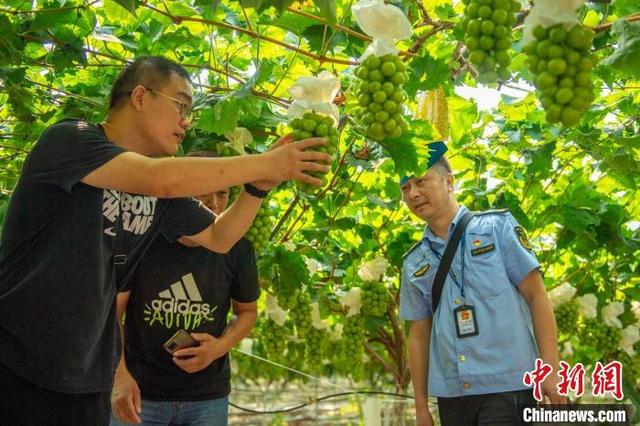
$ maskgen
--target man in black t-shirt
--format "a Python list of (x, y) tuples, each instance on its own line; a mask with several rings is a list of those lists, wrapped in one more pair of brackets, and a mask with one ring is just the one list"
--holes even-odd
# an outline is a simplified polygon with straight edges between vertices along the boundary
[[(161, 236), (155, 239), (147, 254), (138, 266), (131, 282), (117, 295), (118, 317), (121, 321), (126, 308), (123, 334), (125, 353), (116, 370), (112, 402), (114, 417), (111, 426), (124, 425), (117, 420), (130, 423), (226, 426), (228, 414), (228, 395), (230, 391), (230, 372), (228, 352), (231, 347), (249, 334), (256, 320), (259, 289), (254, 252), (250, 242), (242, 238), (225, 256), (197, 247), (190, 247), (188, 241), (170, 242)], [(163, 344), (179, 329), (187, 331), (201, 346), (176, 351), (173, 356), (164, 350)], [(221, 214), (227, 206), (228, 190), (198, 198), (216, 214)], [(227, 326), (227, 314), (233, 305), (234, 319)]]
[[(319, 185), (321, 181), (304, 173), (310, 171), (327, 171), (329, 167), (316, 161), (330, 161), (330, 155), (306, 150), (325, 142), (315, 138), (290, 144), (291, 136), (282, 139), (278, 148), (264, 154), (226, 158), (154, 158), (175, 155), (188, 127), (192, 96), (190, 78), (183, 68), (161, 57), (141, 57), (125, 69), (112, 87), (108, 117), (100, 126), (77, 120), (65, 120), (46, 129), (27, 157), (7, 211), (0, 246), (0, 388), (7, 390), (0, 400), (0, 418), (3, 424), (108, 424), (110, 409), (109, 399), (116, 362), (116, 315), (115, 304), (116, 282), (126, 282), (155, 235), (162, 233), (173, 239), (186, 235), (191, 242), (215, 251), (227, 252), (250, 227), (266, 190), (284, 180), (294, 179)], [(192, 199), (181, 198), (210, 192), (251, 181), (229, 210), (214, 221), (211, 212)]]

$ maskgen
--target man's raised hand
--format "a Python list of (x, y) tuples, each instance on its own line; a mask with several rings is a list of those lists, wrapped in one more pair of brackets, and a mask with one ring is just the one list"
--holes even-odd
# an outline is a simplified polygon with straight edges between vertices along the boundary
[[(323, 138), (311, 138), (295, 142), (291, 142), (291, 135), (287, 135), (275, 143), (276, 148), (271, 150), (264, 154), (272, 164), (268, 180), (278, 182), (289, 180), (294, 180), (318, 186), (323, 184), (322, 180), (311, 176), (307, 172), (316, 172), (327, 173), (330, 169), (329, 163), (332, 159), (331, 155), (324, 153), (311, 150), (310, 148), (318, 147), (324, 145), (327, 141)], [(328, 164), (320, 164), (322, 162)]]

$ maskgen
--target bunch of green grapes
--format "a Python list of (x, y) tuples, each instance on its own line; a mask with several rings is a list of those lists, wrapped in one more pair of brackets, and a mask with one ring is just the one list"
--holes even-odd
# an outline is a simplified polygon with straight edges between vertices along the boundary
[(286, 338), (288, 334), (286, 327), (277, 325), (271, 318), (267, 318), (260, 323), (260, 341), (262, 344), (266, 355), (271, 358), (279, 358), (284, 353), (286, 346)]
[(251, 226), (245, 235), (245, 238), (252, 242), (256, 255), (259, 255), (264, 249), (268, 243), (271, 230), (273, 225), (272, 220), (272, 215), (268, 210), (268, 201), (265, 199), (259, 209)]
[(297, 290), (296, 293), (295, 301), (289, 310), (289, 318), (295, 326), (299, 335), (303, 335), (308, 331), (311, 326), (311, 298), (309, 294), (302, 290)]
[(229, 206), (233, 203), (240, 193), (243, 187), (239, 186), (233, 186), (229, 188), (229, 193), (228, 204)]
[(323, 362), (329, 343), (329, 334), (324, 330), (319, 330), (312, 326), (308, 330), (304, 335), (305, 345), (305, 358), (309, 370), (315, 373), (318, 373), (322, 371)]
[(622, 365), (623, 371), (622, 376), (624, 381), (632, 385), (636, 390), (640, 390), (640, 384), (637, 383), (640, 378), (640, 357), (636, 355), (634, 356), (629, 355), (626, 351), (620, 350), (613, 354), (612, 355), (611, 360), (619, 361)]
[(226, 157), (235, 156), (239, 155), (237, 151), (232, 148), (231, 147), (228, 143), (223, 143), (221, 142), (217, 144), (216, 148), (217, 152), (220, 157)]
[[(311, 112), (307, 112), (301, 117), (293, 119), (290, 125), (292, 129), (292, 136), (295, 141), (316, 137), (322, 137), (327, 139), (327, 143), (322, 146), (314, 148), (314, 150), (327, 153), (333, 156), (338, 151), (339, 139), (338, 131), (334, 125), (334, 121), (331, 117)], [(306, 193), (313, 194), (320, 188), (305, 183), (296, 182), (297, 187)], [(322, 186), (326, 185), (326, 177), (321, 173), (315, 172), (310, 174), (324, 181)]]
[(366, 128), (367, 136), (375, 140), (382, 140), (386, 137), (400, 137), (408, 128), (408, 124), (403, 115), (403, 104), (408, 98), (407, 93), (403, 90), (403, 86), (408, 80), (407, 67), (398, 56), (388, 54), (381, 57), (369, 56), (355, 69), (355, 75), (361, 80), (357, 93), (357, 99), (361, 108), (354, 115)]
[(525, 46), (524, 50), (528, 57), (528, 66), (535, 78), (534, 82), (539, 100), (546, 111), (546, 120), (550, 123), (562, 122), (564, 126), (570, 127), (578, 123), (584, 112), (588, 110), (595, 97), (593, 91), (594, 87), (591, 76), (591, 71), (597, 61), (595, 57), (589, 53), (594, 33), (590, 30), (577, 25), (568, 31), (560, 24), (547, 28), (537, 25), (532, 32), (536, 40)]
[(372, 281), (367, 281), (361, 285), (362, 310), (362, 314), (374, 316), (382, 316), (386, 314), (388, 305), (390, 301), (389, 294), (384, 284)]
[(284, 286), (278, 278), (272, 282), (271, 287), (275, 293), (278, 304), (281, 308), (286, 309), (290, 309), (296, 303), (297, 299), (297, 292), (296, 287), (292, 286)]
[(494, 83), (499, 79), (508, 80), (510, 76), (509, 66), (511, 61), (509, 50), (512, 44), (512, 27), (516, 21), (515, 13), (521, 9), (520, 2), (513, 0), (463, 0), (465, 6), (464, 16), (459, 25), (464, 34), (464, 42), (469, 52), (468, 60), (478, 68), (478, 81), (482, 83)]
[(581, 344), (593, 347), (603, 353), (611, 353), (618, 349), (621, 336), (621, 333), (619, 329), (608, 325), (597, 318), (585, 320), (580, 329), (580, 338)]
[(338, 364), (346, 368), (343, 374), (349, 375), (356, 380), (361, 380), (364, 376), (364, 364), (363, 357), (364, 353), (365, 331), (364, 318), (361, 314), (344, 318), (341, 339), (338, 346), (337, 355)]
[[(305, 358), (305, 354), (306, 348), (305, 343), (299, 340), (292, 340), (287, 343), (287, 358), (286, 365), (291, 368), (302, 371), (306, 368)], [(299, 375), (295, 374), (295, 379), (300, 379)]]
[[(251, 356), (234, 351), (229, 352), (231, 361), (230, 363), (233, 375), (241, 375), (244, 380), (255, 380), (264, 379), (269, 375), (269, 371), (263, 372), (262, 368), (265, 363)], [(253, 350), (255, 354), (255, 344)], [(266, 366), (270, 368), (270, 365)]]
[(276, 292), (276, 299), (278, 299), (278, 305), (283, 309), (291, 309), (292, 306), (295, 305), (298, 299), (298, 295), (295, 288), (281, 288), (273, 287)]
[(555, 316), (559, 331), (569, 335), (573, 335), (577, 329), (579, 316), (579, 304), (575, 301), (568, 301), (555, 308)]

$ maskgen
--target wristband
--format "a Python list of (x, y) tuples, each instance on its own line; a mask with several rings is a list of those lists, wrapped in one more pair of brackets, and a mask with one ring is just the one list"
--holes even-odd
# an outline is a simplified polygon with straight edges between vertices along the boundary
[(245, 191), (249, 194), (253, 196), (261, 199), (265, 198), (268, 194), (269, 191), (261, 190), (256, 187), (250, 183), (245, 183), (244, 186)]

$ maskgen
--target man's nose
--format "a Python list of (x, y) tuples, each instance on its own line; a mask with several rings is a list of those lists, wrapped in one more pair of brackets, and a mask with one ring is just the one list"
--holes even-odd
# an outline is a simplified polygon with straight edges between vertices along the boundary
[(210, 207), (210, 209), (214, 210), (214, 211), (218, 209), (220, 205), (218, 197), (214, 196), (212, 196), (209, 201)]
[(408, 199), (412, 199), (416, 198), (419, 194), (418, 190), (417, 189), (414, 185), (410, 185), (407, 192), (407, 197)]

